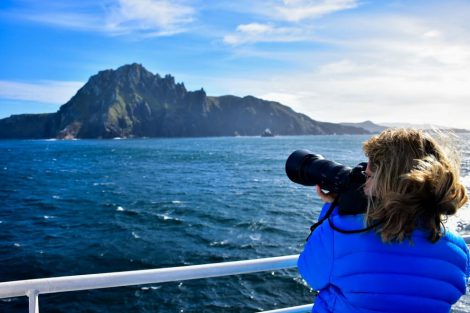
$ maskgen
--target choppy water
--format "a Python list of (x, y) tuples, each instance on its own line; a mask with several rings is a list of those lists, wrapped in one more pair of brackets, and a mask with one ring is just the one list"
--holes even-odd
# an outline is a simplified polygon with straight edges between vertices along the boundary
[[(117, 271), (145, 269), (238, 260), (294, 254), (301, 252), (310, 225), (319, 212), (320, 202), (314, 195), (314, 190), (291, 183), (284, 174), (285, 160), (293, 150), (305, 148), (345, 164), (354, 165), (364, 160), (360, 144), (368, 137), (362, 136), (306, 136), (263, 138), (250, 137), (175, 139), (47, 141), (0, 141), (0, 265), (0, 281)], [(210, 279), (47, 295), (40, 296), (41, 312), (251, 312), (310, 303), (313, 297), (294, 269), (272, 272)], [(461, 145), (463, 152), (463, 181), (470, 188), (470, 135), (463, 135)], [(0, 312), (27, 312), (26, 297), (0, 300)], [(459, 217), (448, 223), (463, 233), (470, 233), (470, 219), (466, 209)], [(470, 297), (466, 296), (454, 307), (454, 312), (470, 311)]]

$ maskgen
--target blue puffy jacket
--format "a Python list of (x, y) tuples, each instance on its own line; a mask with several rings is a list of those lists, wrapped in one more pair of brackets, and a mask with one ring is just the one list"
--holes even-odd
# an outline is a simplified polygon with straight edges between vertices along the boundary
[[(444, 237), (434, 244), (428, 241), (424, 231), (415, 230), (412, 235), (413, 245), (408, 240), (401, 243), (382, 243), (380, 236), (374, 230), (357, 234), (345, 234), (334, 231), (326, 220), (312, 234), (298, 260), (299, 271), (307, 283), (314, 289), (320, 291), (315, 300), (313, 312), (333, 312), (337, 313), (348, 312), (374, 313), (385, 312), (449, 312), (452, 306), (466, 291), (470, 265), (469, 251), (463, 239), (447, 230)], [(364, 228), (364, 215), (338, 215), (336, 208), (330, 217), (336, 227), (349, 230)], [(323, 215), (328, 208), (326, 204), (321, 211)]]

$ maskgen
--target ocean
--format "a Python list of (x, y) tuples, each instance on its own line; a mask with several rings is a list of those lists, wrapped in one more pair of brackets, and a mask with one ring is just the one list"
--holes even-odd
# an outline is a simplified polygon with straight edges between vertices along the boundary
[[(309, 233), (309, 227), (318, 216), (321, 203), (315, 194), (315, 189), (294, 184), (285, 175), (285, 160), (296, 149), (308, 149), (325, 157), (350, 166), (366, 160), (362, 152), (362, 144), (369, 136), (328, 136), (245, 137), (61, 141), (43, 140), (0, 141), (0, 265), (0, 281), (158, 268), (251, 259), (296, 254), (300, 252)], [(43, 295), (39, 296), (40, 312), (253, 312), (312, 303), (314, 294), (299, 277), (296, 269), (178, 282)], [(459, 140), (462, 156), (462, 180), (470, 190), (470, 134), (462, 134)], [(448, 220), (448, 226), (463, 234), (470, 234), (470, 210), (468, 206), (457, 216)], [(28, 312), (28, 305), (26, 296), (0, 300), (0, 312)], [(470, 296), (464, 296), (453, 308), (454, 313), (470, 311)]]

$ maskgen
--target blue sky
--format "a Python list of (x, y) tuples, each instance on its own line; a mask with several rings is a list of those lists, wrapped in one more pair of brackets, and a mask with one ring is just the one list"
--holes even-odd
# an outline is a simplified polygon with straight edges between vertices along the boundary
[(99, 71), (135, 62), (140, 63), (153, 73), (172, 74), (190, 90), (204, 88), (209, 95), (252, 95), (265, 99), (278, 101), (317, 120), (336, 122), (357, 122), (368, 120), (380, 123), (395, 122), (428, 123), (458, 127), (469, 128), (470, 104), (470, 1), (300, 0), (205, 1), (201, 0), (107, 0), (101, 1), (1, 0), (0, 8), (0, 118), (22, 113), (54, 112), (74, 95), (90, 76)]

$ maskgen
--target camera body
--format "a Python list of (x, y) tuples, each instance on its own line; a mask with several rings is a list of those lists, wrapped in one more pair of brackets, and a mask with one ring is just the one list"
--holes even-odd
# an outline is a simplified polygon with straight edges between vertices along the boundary
[(307, 150), (297, 150), (288, 157), (285, 168), (287, 176), (293, 182), (307, 186), (319, 185), (324, 190), (337, 194), (339, 197), (339, 213), (345, 215), (358, 214), (365, 213), (367, 209), (367, 198), (364, 193), (363, 186), (366, 181), (366, 176), (364, 173), (367, 165), (366, 161), (353, 168), (348, 167), (336, 162), (328, 160), (319, 154), (315, 154)]

